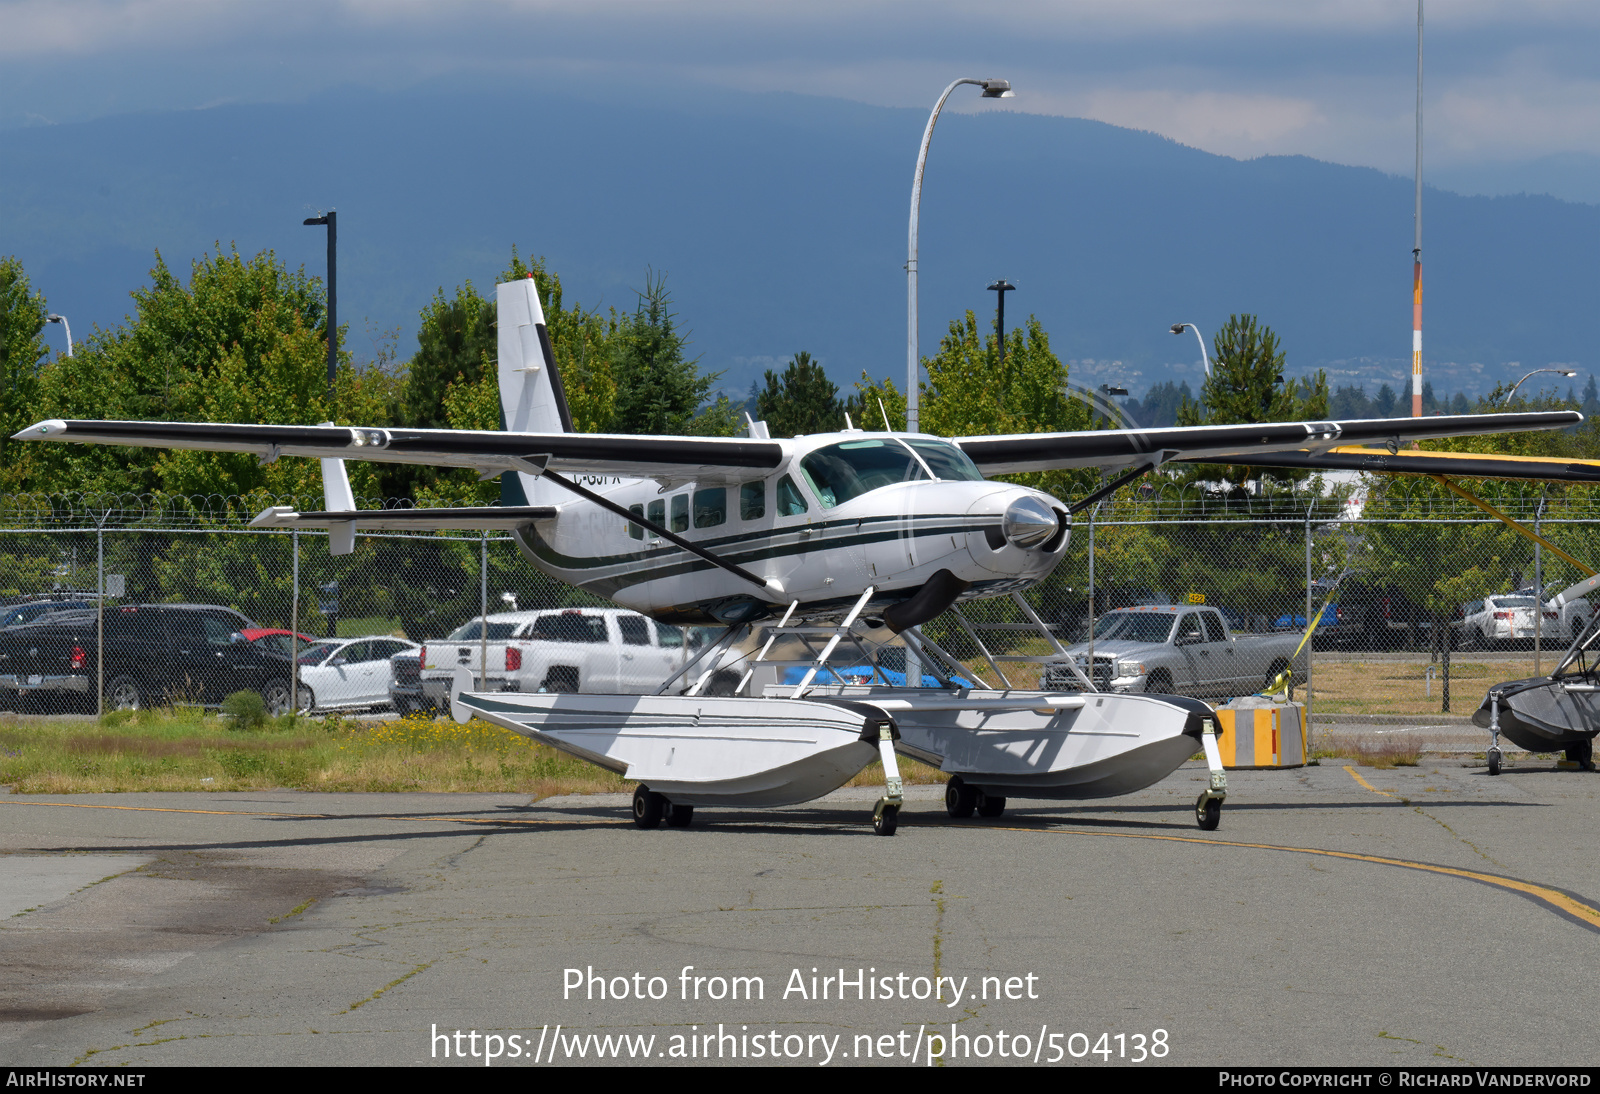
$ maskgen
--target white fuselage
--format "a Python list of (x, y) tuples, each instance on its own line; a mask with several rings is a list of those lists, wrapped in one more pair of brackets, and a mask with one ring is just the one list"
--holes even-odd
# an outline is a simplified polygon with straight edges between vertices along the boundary
[[(558, 515), (519, 530), (518, 541), (532, 563), (548, 575), (665, 622), (695, 624), (780, 613), (797, 600), (804, 615), (846, 610), (870, 585), (875, 591), (871, 604), (880, 607), (906, 599), (941, 569), (969, 585), (963, 599), (998, 595), (1030, 586), (1048, 575), (1068, 548), (1066, 505), (1039, 490), (980, 479), (921, 478), (878, 485), (837, 503), (805, 465), (807, 456), (838, 445), (896, 444), (898, 435), (856, 432), (784, 440), (785, 461), (770, 472), (659, 486), (654, 480), (577, 478), (583, 486), (659, 524), (772, 584), (763, 589), (597, 506), (523, 475), (523, 489), (558, 507)], [(1022, 499), (1030, 499), (1060, 521), (1059, 532), (1030, 547), (1013, 543), (1002, 532), (1007, 512)], [(922, 446), (943, 443), (919, 437)]]

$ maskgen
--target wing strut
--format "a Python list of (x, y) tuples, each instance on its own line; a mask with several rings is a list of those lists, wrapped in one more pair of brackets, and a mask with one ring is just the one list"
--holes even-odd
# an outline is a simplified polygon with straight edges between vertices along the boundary
[[(686, 551), (763, 589), (781, 591), (781, 587), (775, 580), (769, 581), (677, 535), (663, 527), (630, 511), (547, 468), (543, 468), (537, 473), (571, 492), (621, 517), (631, 523), (646, 529)], [(534, 457), (525, 462), (536, 465), (542, 457)]]
[(1596, 575), (1596, 570), (1582, 563), (1535, 532), (1507, 516), (1470, 492), (1441, 475), (1429, 475), (1434, 479), (1451, 491), (1507, 525), (1522, 535), (1546, 548), (1591, 578)]
[(1161, 458), (1148, 462), (1133, 470), (1119, 477), (1070, 506), (1068, 510), (1069, 515), (1074, 515), (1091, 507), (1123, 486), (1141, 476), (1157, 469), (1165, 462), (1173, 457), (1176, 453), (1164, 452)]

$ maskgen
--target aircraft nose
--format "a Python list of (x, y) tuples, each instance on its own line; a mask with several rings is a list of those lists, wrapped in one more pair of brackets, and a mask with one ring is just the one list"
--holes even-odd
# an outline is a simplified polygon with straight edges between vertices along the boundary
[(1038, 497), (1022, 496), (1012, 501), (1004, 513), (1002, 520), (1002, 533), (1006, 541), (1019, 548), (1030, 549), (1038, 548), (1056, 536), (1060, 528), (1060, 522), (1056, 513)]

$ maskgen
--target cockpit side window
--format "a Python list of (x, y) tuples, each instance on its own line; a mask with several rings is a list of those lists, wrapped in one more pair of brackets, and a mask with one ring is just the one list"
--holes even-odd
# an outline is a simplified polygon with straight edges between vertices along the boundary
[(799, 489), (790, 476), (786, 474), (779, 479), (776, 492), (778, 513), (782, 516), (796, 516), (805, 514), (808, 510), (808, 505)]

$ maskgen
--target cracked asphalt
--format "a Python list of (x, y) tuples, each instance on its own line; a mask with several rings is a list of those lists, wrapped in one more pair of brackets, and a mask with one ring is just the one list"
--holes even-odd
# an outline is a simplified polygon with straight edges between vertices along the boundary
[(870, 833), (871, 791), (843, 792), (805, 806), (769, 811), (698, 811), (690, 829), (635, 830), (624, 798), (258, 792), (0, 797), (0, 1053), (12, 1065), (466, 1064), (480, 1067), (498, 1038), (500, 1067), (549, 1062), (656, 1063), (763, 1063), (826, 1064), (927, 1062), (930, 1033), (946, 1038), (950, 1066), (1027, 1062), (1163, 1064), (1594, 1065), (1600, 881), (1589, 839), (1600, 821), (1600, 778), (1527, 759), (1493, 779), (1481, 767), (1425, 759), (1420, 768), (1348, 769), (1336, 761), (1291, 772), (1233, 772), (1220, 830), (1199, 832), (1190, 807), (1204, 774), (1195, 764), (1139, 795), (1088, 804), (1015, 801), (998, 820), (949, 821), (936, 788), (915, 788), (892, 840)]

